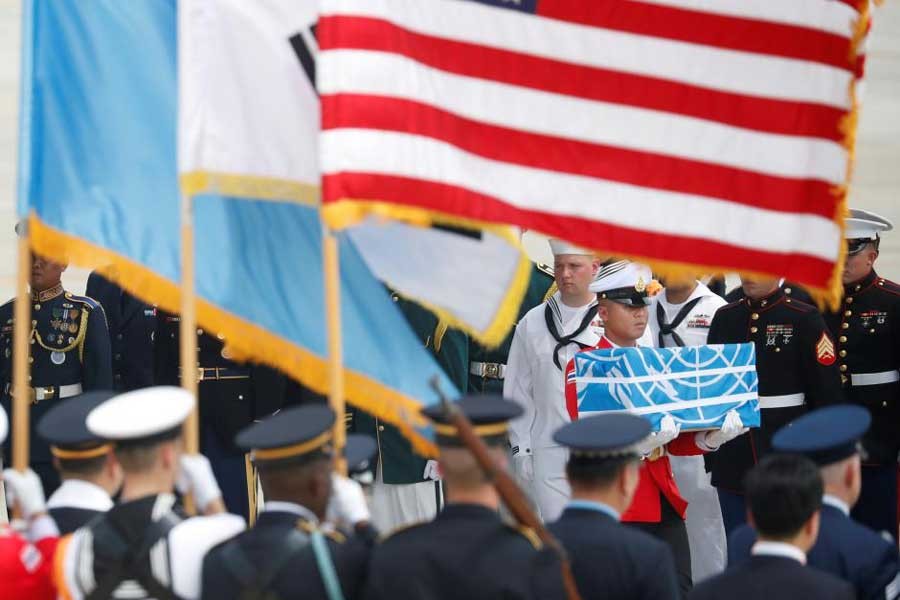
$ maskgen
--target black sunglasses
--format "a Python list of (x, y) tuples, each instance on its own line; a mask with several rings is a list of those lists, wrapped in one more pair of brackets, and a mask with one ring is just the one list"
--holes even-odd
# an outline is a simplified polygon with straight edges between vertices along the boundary
[(872, 243), (872, 240), (866, 239), (851, 239), (847, 241), (848, 255), (852, 256), (858, 254), (863, 251), (868, 244)]

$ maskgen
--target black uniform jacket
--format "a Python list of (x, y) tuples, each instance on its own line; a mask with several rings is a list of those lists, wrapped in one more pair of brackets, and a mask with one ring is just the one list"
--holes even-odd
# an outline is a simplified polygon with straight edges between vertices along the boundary
[(550, 530), (564, 546), (571, 562), (574, 576), (582, 598), (625, 598), (633, 600), (675, 600), (680, 597), (672, 555), (667, 545), (646, 533), (623, 525), (604, 513), (588, 509), (569, 507), (562, 514), (559, 520), (549, 526)]
[(531, 533), (523, 533), (503, 523), (496, 512), (480, 505), (464, 504), (448, 504), (432, 522), (413, 526), (396, 532), (375, 549), (370, 567), (365, 599), (372, 600), (428, 599), (433, 600), (485, 600), (531, 598), (546, 600), (564, 597), (558, 560), (551, 552), (539, 548), (540, 544)]
[[(836, 347), (817, 308), (793, 299), (779, 289), (768, 297), (755, 301), (744, 299), (721, 307), (713, 318), (708, 337), (708, 344), (753, 342), (755, 346), (761, 411), (761, 425), (725, 444), (718, 451), (705, 455), (707, 469), (711, 472), (713, 486), (741, 493), (744, 474), (770, 450), (772, 435), (783, 425), (811, 409), (842, 401), (843, 396), (837, 364)], [(803, 405), (766, 408), (767, 398), (780, 398), (802, 393), (806, 399)]]

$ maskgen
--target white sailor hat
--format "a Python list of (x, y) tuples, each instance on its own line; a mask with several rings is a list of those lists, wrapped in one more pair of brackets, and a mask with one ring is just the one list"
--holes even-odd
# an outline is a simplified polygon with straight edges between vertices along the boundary
[(589, 290), (598, 294), (598, 299), (606, 299), (632, 306), (648, 306), (650, 301), (647, 289), (652, 280), (652, 273), (648, 266), (626, 260), (620, 260), (602, 266), (595, 280), (589, 285)]
[(8, 419), (5, 410), (0, 406), (0, 444), (5, 442), (8, 432)]
[(87, 430), (100, 437), (120, 443), (129, 441), (144, 442), (154, 438), (164, 439), (174, 437), (180, 432), (180, 428), (195, 406), (194, 396), (182, 388), (170, 386), (158, 386), (131, 391), (114, 396), (93, 409), (86, 418)]
[(584, 255), (593, 256), (594, 253), (569, 242), (562, 240), (551, 238), (548, 240), (553, 256), (566, 255)]
[(845, 222), (845, 238), (849, 240), (860, 239), (875, 240), (881, 232), (893, 230), (893, 223), (889, 220), (872, 212), (860, 209), (850, 209), (850, 213)]

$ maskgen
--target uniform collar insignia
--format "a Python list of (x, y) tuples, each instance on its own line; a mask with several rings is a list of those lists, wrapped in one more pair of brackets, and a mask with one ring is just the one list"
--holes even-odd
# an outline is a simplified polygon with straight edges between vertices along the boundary
[(63, 286), (60, 282), (59, 284), (41, 292), (31, 292), (32, 301), (39, 302), (46, 302), (60, 295), (64, 292)]

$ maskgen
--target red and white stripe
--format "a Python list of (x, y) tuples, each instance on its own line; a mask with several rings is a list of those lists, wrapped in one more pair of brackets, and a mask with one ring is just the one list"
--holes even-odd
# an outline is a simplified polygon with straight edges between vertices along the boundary
[(317, 69), (323, 119), (320, 149), (324, 201), (369, 200), (412, 206), (476, 220), (514, 223), (611, 253), (679, 263), (778, 274), (816, 289), (825, 289), (838, 255), (841, 229), (835, 220), (849, 159), (839, 124), (851, 108), (850, 88), (864, 59), (850, 52), (857, 15), (853, 2), (832, 0), (648, 0), (539, 0), (537, 15), (456, 0), (323, 0), (318, 32), (320, 51)]

